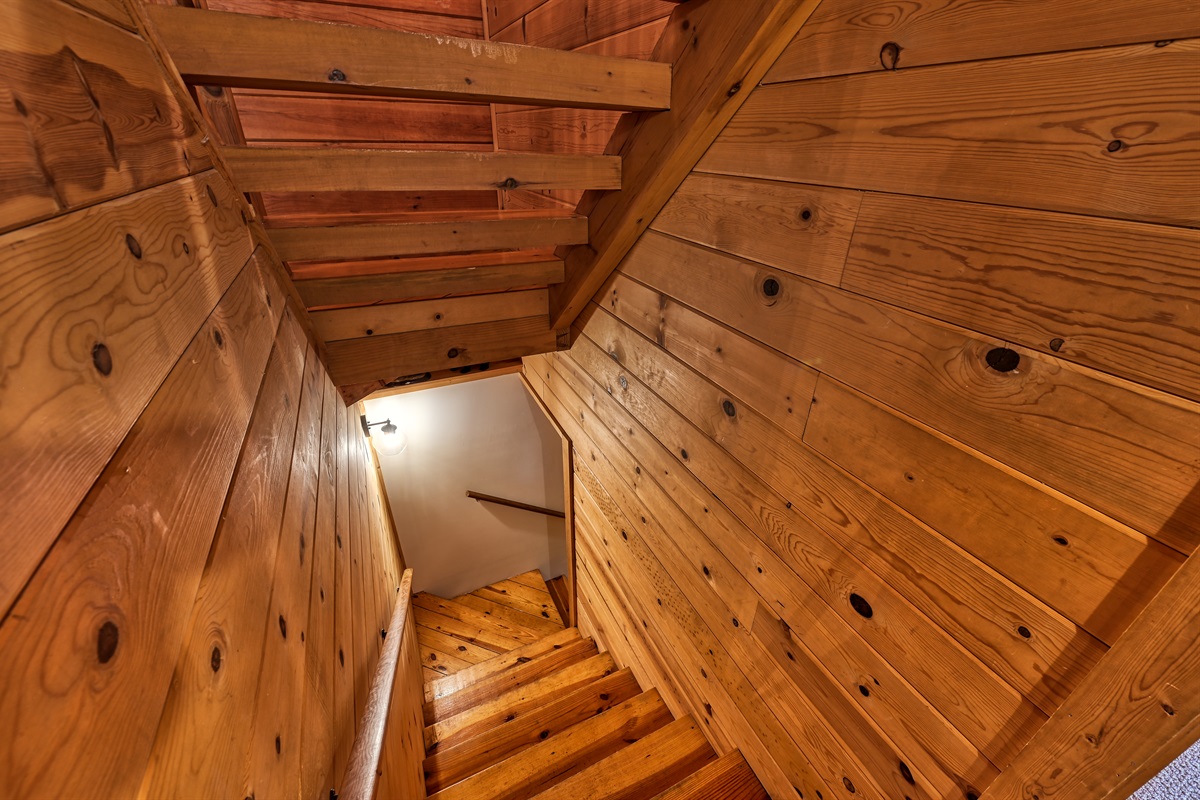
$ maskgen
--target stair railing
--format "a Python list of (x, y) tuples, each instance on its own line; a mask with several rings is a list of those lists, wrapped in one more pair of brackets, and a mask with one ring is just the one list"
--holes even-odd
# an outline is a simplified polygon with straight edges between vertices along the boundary
[[(409, 709), (392, 709), (397, 680), (402, 681), (402, 689), (412, 689), (404, 681), (416, 681), (418, 697), (422, 697), (420, 667), (418, 654), (414, 675), (402, 674), (407, 664), (405, 657), (406, 648), (415, 648), (415, 628), (410, 619), (412, 606), (412, 569), (406, 569), (403, 574), (396, 604), (389, 627), (384, 633), (384, 643), (371, 685), (363, 717), (358, 728), (343, 782), (342, 800), (372, 800), (379, 792), (381, 782), (394, 786), (404, 786), (405, 775), (392, 772), (413, 771), (408, 782), (420, 788), (419, 797), (425, 797), (421, 763), (423, 752), (399, 755), (400, 760), (386, 758), (384, 750), (389, 720), (407, 720), (412, 714), (403, 713)], [(400, 730), (390, 730), (391, 738), (387, 739), (392, 749), (403, 746), (412, 738)], [(419, 701), (416, 710), (416, 720), (421, 721)], [(421, 742), (421, 731), (417, 729), (416, 741)], [(388, 769), (380, 770), (381, 762), (387, 762)], [(399, 701), (408, 695), (403, 693)]]
[(491, 503), (560, 518), (565, 518), (565, 512), (498, 497), (477, 492), (468, 489), (465, 496), (478, 501)]

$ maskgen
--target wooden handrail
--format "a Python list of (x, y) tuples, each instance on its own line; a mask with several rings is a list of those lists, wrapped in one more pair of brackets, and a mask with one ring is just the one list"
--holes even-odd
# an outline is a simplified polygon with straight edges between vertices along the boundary
[(529, 511), (559, 518), (565, 518), (564, 512), (538, 506), (467, 490), (466, 496), (475, 500), (492, 503)]
[(353, 745), (340, 796), (344, 800), (371, 800), (375, 795), (381, 756), (408, 614), (412, 604), (412, 568), (403, 573), (396, 606), (388, 630), (395, 634), (391, 639), (384, 637), (384, 643), (371, 686), (363, 718)]

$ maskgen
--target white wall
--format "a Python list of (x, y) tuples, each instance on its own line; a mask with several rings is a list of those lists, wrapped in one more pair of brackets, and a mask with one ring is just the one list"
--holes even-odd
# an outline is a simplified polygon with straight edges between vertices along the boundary
[(408, 447), (397, 456), (378, 455), (407, 566), (414, 568), (414, 591), (427, 591), (450, 598), (536, 568), (548, 579), (566, 573), (564, 526), (562, 519), (467, 499), (464, 492), (472, 490), (562, 511), (564, 500), (561, 441), (516, 374), (366, 401), (368, 420), (374, 422), (390, 418), (408, 438)]

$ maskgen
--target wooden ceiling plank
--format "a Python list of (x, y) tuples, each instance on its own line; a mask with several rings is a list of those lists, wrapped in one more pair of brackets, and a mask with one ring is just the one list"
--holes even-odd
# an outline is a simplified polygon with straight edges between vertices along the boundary
[(508, 189), (619, 189), (621, 185), (620, 158), (613, 156), (488, 152), (436, 152), (409, 150), (308, 148), (226, 147), (221, 150), (241, 191), (314, 192), (341, 191), (438, 191)]
[(525, 287), (551, 284), (562, 281), (564, 264), (556, 258), (525, 263), (504, 264), (458, 269), (438, 269), (388, 274), (353, 276), (296, 281), (296, 287), (308, 307), (372, 303), (434, 297), (472, 292), (499, 292)]
[(275, 228), (268, 232), (283, 261), (359, 259), (395, 256), (548, 247), (587, 242), (587, 222), (584, 217), (561, 217), (476, 219), (454, 221), (420, 222), (386, 225), (359, 225), (328, 227)]
[(327, 368), (334, 382), (339, 385), (379, 380), (391, 380), (399, 376), (447, 369), (547, 352), (557, 349), (557, 338), (545, 315), (532, 317), (429, 330), (344, 340), (328, 343)]
[(427, 98), (629, 110), (663, 110), (670, 106), (671, 70), (670, 65), (490, 42), (176, 7), (151, 5), (146, 8), (179, 72), (190, 82), (242, 87), (347, 93), (365, 95)]
[(325, 342), (368, 336), (434, 329), (548, 314), (548, 291), (543, 288), (518, 291), (336, 309), (314, 312), (311, 317), (316, 331)]
[(552, 294), (552, 326), (565, 331), (622, 259), (741, 105), (821, 0), (784, 0), (779, 2), (683, 4), (675, 11), (655, 52), (655, 61), (673, 63), (672, 109), (666, 113), (634, 115), (620, 121), (605, 152), (622, 155), (624, 191), (585, 195), (577, 209), (590, 217), (590, 245), (576, 247), (565, 253), (567, 282)]

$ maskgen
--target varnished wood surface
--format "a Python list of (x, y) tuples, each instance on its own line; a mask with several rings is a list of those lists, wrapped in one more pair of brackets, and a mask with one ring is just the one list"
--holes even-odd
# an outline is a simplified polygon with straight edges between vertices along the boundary
[(273, 228), (270, 232), (272, 241), (284, 260), (348, 260), (398, 256), (546, 247), (583, 242), (587, 240), (587, 220), (581, 217), (513, 218), (511, 214), (490, 219), (475, 219), (459, 221), (413, 222), (391, 225), (358, 225), (323, 227)]
[[(191, 81), (256, 88), (351, 92), (356, 94), (624, 109), (665, 109), (670, 103), (670, 70), (665, 65), (440, 36), (430, 36), (346, 25), (336, 27), (291, 19), (275, 19), (152, 5), (150, 13), (180, 72)], [(330, 79), (332, 68), (338, 69), (342, 78)]]
[[(565, 330), (583, 309), (587, 301), (617, 267), (636, 240), (747, 97), (741, 90), (743, 84), (754, 86), (817, 4), (803, 0), (767, 5), (703, 5), (677, 9), (655, 52), (655, 58), (673, 63), (673, 106), (669, 112), (630, 119), (614, 133), (605, 152), (621, 153), (624, 185), (623, 192), (585, 196), (577, 208), (589, 217), (589, 246), (566, 253), (567, 274), (565, 284), (552, 295), (552, 327)], [(722, 34), (701, 40), (694, 29), (707, 29), (711, 26)]]
[(960, 6), (950, 0), (928, 0), (902, 5), (882, 3), (877, 0), (850, 0), (823, 4), (772, 67), (764, 82), (771, 83), (870, 71), (901, 70), (937, 64), (1138, 43), (1150, 43), (1200, 35), (1195, 4), (1160, 0), (1139, 4), (1117, 2), (1106, 7), (1106, 13), (1098, 14), (1094, 5), (1084, 0), (1061, 0), (1052, 5), (1026, 0), (1001, 5), (983, 4)]
[[(263, 265), (252, 260), (195, 337), (89, 493), (0, 628), (0, 652), (4, 653), (6, 691), (0, 699), (0, 716), (10, 728), (28, 731), (27, 735), (9, 739), (0, 766), (5, 783), (17, 794), (98, 797), (135, 793), (148, 758), (205, 561), (283, 305), (281, 290), (265, 281)], [(63, 683), (46, 684), (45, 664), (58, 664)], [(107, 729), (103, 751), (95, 749), (95, 730)], [(69, 754), (74, 766), (66, 770), (60, 760)], [(132, 508), (127, 498), (141, 498)]]
[(152, 53), (137, 36), (57, 0), (20, 0), (6, 8), (6, 24), (0, 28), (0, 95), (4, 96), (0, 116), (0, 231), (143, 189), (210, 167), (212, 163), (191, 116), (180, 106)]
[[(382, 755), (393, 696), (406, 697), (405, 686), (420, 681), (415, 670), (400, 670), (405, 637), (416, 635), (407, 619), (412, 612), (411, 597), (412, 570), (407, 568), (403, 576), (389, 627), (395, 633), (390, 642), (385, 641), (385, 647), (376, 667), (365, 714), (360, 722), (341, 794), (353, 800), (368, 800), (374, 796), (377, 788), (377, 771)], [(395, 690), (398, 681), (400, 685), (400, 691)]]
[(665, 791), (656, 796), (654, 800), (701, 800), (712, 797), (720, 797), (726, 800), (769, 800), (765, 791), (740, 752), (730, 751)]
[(0, 610), (6, 611), (118, 445), (250, 255), (253, 245), (240, 220), (232, 188), (210, 171), (0, 236), (0, 276), (10, 288), (0, 303), (0, 349), (4, 363), (0, 394), (5, 411), (0, 420), (0, 473), (9, 488), (0, 500), (0, 522), (7, 533), (0, 540)]
[[(1156, 47), (1154, 43), (826, 79), (768, 86), (756, 91), (699, 162), (700, 170), (1009, 205), (1180, 225), (1200, 223), (1200, 197), (1192, 190), (1200, 162), (1194, 146), (1200, 102), (1194, 91), (1194, 67), (1200, 40), (1181, 39)], [(943, 159), (945, 169), (930, 169), (930, 161)]]
[(317, 311), (310, 314), (315, 331), (327, 342), (352, 338), (467, 325), (548, 314), (548, 290), (540, 289), (477, 295), (462, 297)]

